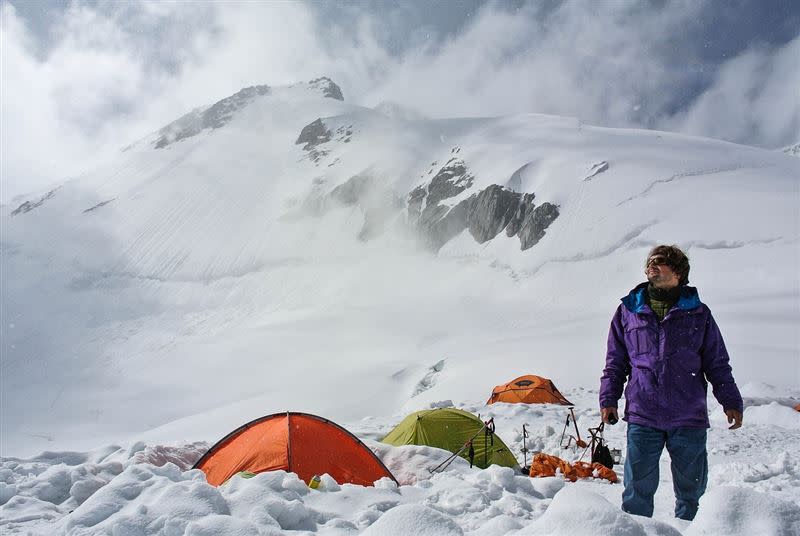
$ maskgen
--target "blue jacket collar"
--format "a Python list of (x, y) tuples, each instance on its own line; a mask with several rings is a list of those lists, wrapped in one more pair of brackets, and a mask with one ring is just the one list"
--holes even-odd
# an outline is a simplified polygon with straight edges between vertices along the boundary
[[(647, 282), (643, 282), (638, 285), (626, 296), (621, 299), (624, 306), (630, 311), (634, 313), (641, 313), (646, 306), (647, 298)], [(680, 297), (676, 305), (680, 309), (687, 311), (699, 307), (702, 303), (699, 298), (699, 295), (696, 288), (684, 285), (681, 289)]]

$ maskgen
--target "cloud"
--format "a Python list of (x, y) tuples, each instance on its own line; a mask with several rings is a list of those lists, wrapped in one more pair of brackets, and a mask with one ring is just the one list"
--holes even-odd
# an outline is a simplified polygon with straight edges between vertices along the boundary
[[(668, 129), (772, 147), (798, 141), (797, 52), (798, 30), (778, 44), (762, 39), (768, 28), (728, 47), (735, 56), (729, 59), (712, 58), (709, 51), (719, 49), (721, 36), (739, 19), (715, 2), (682, 1), (665, 3), (580, 2), (513, 4), (491, 2), (473, 11), (473, 3), (449, 4), (448, 9), (428, 9), (425, 3), (394, 6), (390, 4), (240, 3), (72, 3), (47, 26), (34, 26), (9, 1), (0, 5), (2, 32), (2, 173), (0, 201), (59, 181), (93, 167), (119, 149), (195, 107), (216, 101), (249, 84), (289, 84), (327, 74), (343, 88), (347, 100), (370, 106), (390, 100), (433, 117), (498, 115), (534, 112), (573, 116), (601, 125)], [(763, 12), (766, 8), (744, 2), (750, 14)]]
[[(403, 100), (432, 116), (494, 115), (535, 112), (574, 116), (599, 125), (674, 130), (768, 147), (782, 146), (800, 138), (797, 125), (799, 67), (796, 40), (782, 47), (749, 48), (729, 61), (717, 61), (705, 49), (725, 28), (699, 35), (699, 28), (715, 17), (712, 4), (698, 2), (673, 2), (647, 9), (633, 4), (567, 2), (548, 10), (532, 5), (513, 12), (491, 3), (483, 8), (465, 29), (436, 49), (411, 51), (366, 97), (370, 100)], [(732, 42), (728, 47), (734, 50), (741, 44)]]
[(755, 140), (760, 144), (772, 147), (784, 146), (800, 140), (800, 36), (774, 52), (754, 48), (725, 63), (713, 85), (694, 101), (688, 109), (678, 114), (665, 123), (668, 128), (689, 133), (726, 139), (742, 143), (749, 143)]

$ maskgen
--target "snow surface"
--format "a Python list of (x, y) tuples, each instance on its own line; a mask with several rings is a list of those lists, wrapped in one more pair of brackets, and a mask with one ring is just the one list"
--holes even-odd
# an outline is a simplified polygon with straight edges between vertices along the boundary
[[(0, 525), (4, 534), (218, 534), (229, 535), (252, 534), (393, 534), (574, 535), (607, 534), (663, 536), (683, 535), (794, 535), (800, 527), (800, 456), (795, 446), (800, 439), (800, 412), (792, 426), (750, 425), (735, 431), (727, 430), (721, 411), (714, 413), (709, 439), (711, 468), (708, 493), (703, 497), (697, 518), (691, 523), (671, 518), (673, 502), (667, 454), (661, 460), (662, 483), (657, 494), (655, 519), (627, 515), (619, 509), (621, 485), (591, 478), (572, 483), (557, 477), (533, 479), (497, 465), (481, 471), (459, 457), (441, 473), (429, 472), (450, 454), (431, 447), (386, 445), (368, 438), (383, 436), (397, 421), (372, 417), (348, 424), (381, 458), (401, 484), (383, 478), (373, 488), (338, 483), (324, 474), (319, 490), (312, 490), (293, 474), (279, 471), (244, 479), (238, 476), (217, 489), (205, 483), (203, 472), (189, 469), (209, 444), (146, 445), (140, 441), (127, 447), (111, 446), (87, 452), (49, 452), (30, 459), (4, 458), (0, 464)], [(550, 405), (537, 406), (499, 404), (462, 406), (485, 417), (495, 417), (498, 433), (522, 462), (522, 425), (526, 423), (531, 435), (527, 448), (553, 453), (571, 461), (589, 455), (574, 447), (563, 449), (560, 444), (566, 407)], [(564, 393), (576, 403), (579, 428), (584, 431), (599, 422), (599, 412), (591, 407), (597, 392), (580, 389)], [(611, 447), (624, 449), (624, 422), (605, 433)], [(780, 420), (783, 407), (747, 407), (745, 423), (757, 412)]]
[[(669, 133), (598, 128), (574, 119), (536, 115), (440, 120), (414, 119), (320, 97), (312, 88), (292, 86), (255, 99), (223, 126), (154, 150), (155, 133), (123, 151), (116, 162), (65, 182), (52, 195), (38, 191), (25, 200), (42, 204), (13, 216), (14, 206), (1, 206), (0, 531), (4, 534), (346, 534), (800, 534), (800, 414), (789, 407), (800, 402), (800, 161), (786, 154)], [(550, 377), (574, 404), (582, 433), (599, 422), (597, 395), (609, 320), (619, 298), (643, 278), (642, 261), (649, 247), (664, 242), (684, 246), (692, 261), (691, 279), (721, 325), (747, 406), (742, 430), (729, 431), (720, 407), (710, 398), (709, 490), (693, 523), (673, 519), (668, 457), (664, 454), (654, 520), (634, 517), (619, 511), (621, 485), (592, 480), (565, 483), (559, 478), (531, 479), (506, 468), (472, 469), (459, 459), (440, 475), (428, 472), (448, 454), (428, 447), (393, 447), (376, 442), (410, 411), (450, 404), (497, 420), (499, 434), (522, 461), (522, 424), (531, 432), (527, 447), (576, 460), (582, 453), (559, 446), (566, 411), (561, 406), (483, 405), (493, 386), (529, 372)], [(497, 183), (559, 205), (561, 214), (538, 245), (522, 253), (517, 239), (501, 236), (480, 245), (464, 232), (435, 255), (421, 252), (399, 226), (366, 243), (358, 240), (365, 207), (333, 207), (319, 215), (297, 210), (316, 187), (325, 194), (357, 173), (369, 173), (401, 196), (430, 179), (455, 151), (476, 178), (470, 193)], [(364, 440), (382, 458), (402, 485), (380, 481), (374, 488), (338, 484), (326, 477), (320, 490), (311, 490), (293, 475), (275, 472), (213, 488), (191, 466), (216, 440), (252, 418), (284, 410), (307, 411), (335, 420)], [(302, 128), (321, 116), (334, 134), (339, 126), (353, 130), (350, 142), (334, 136), (316, 163), (295, 142)], [(624, 449), (625, 423), (606, 431), (612, 447)]]

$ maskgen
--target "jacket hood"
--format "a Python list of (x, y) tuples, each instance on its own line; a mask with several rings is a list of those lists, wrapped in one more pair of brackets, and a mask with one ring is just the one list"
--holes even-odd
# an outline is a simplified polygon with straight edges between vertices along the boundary
[[(647, 291), (648, 282), (643, 282), (638, 285), (626, 296), (620, 300), (628, 310), (634, 313), (640, 313), (646, 305)], [(689, 310), (694, 309), (702, 305), (697, 289), (687, 285), (680, 287), (680, 297), (677, 303), (677, 307), (683, 310)]]

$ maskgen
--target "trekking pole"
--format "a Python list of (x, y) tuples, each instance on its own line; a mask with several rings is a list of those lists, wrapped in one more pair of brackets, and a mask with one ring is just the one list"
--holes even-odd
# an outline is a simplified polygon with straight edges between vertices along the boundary
[(572, 416), (574, 426), (576, 434), (576, 445), (580, 448), (586, 448), (587, 446), (586, 442), (581, 439), (576, 419), (574, 413), (573, 407), (570, 407), (570, 413)]
[(568, 414), (566, 418), (566, 420), (562, 433), (560, 440), (560, 445), (565, 449), (569, 447), (569, 440), (567, 444), (568, 445), (564, 445), (563, 439), (564, 439), (565, 434), (570, 422), (570, 415)]
[(524, 423), (522, 427), (523, 445), (522, 451), (524, 458), (524, 460), (523, 467), (527, 467), (527, 454), (528, 452), (526, 440), (529, 436), (529, 435), (526, 429), (526, 425)]
[(493, 446), (493, 437), (495, 429), (495, 426), (493, 418), (488, 419), (490, 420), (484, 422), (484, 465), (488, 467), (488, 453), (490, 445)]
[[(467, 441), (461, 448), (446, 459), (436, 467), (432, 469), (428, 469), (431, 475), (441, 469), (445, 469), (457, 457), (466, 449), (469, 448), (471, 453), (471, 459), (474, 458), (474, 453), (473, 440), (484, 431), (489, 421), (486, 422), (480, 430)], [(472, 467), (472, 462), (470, 459), (470, 467)]]

